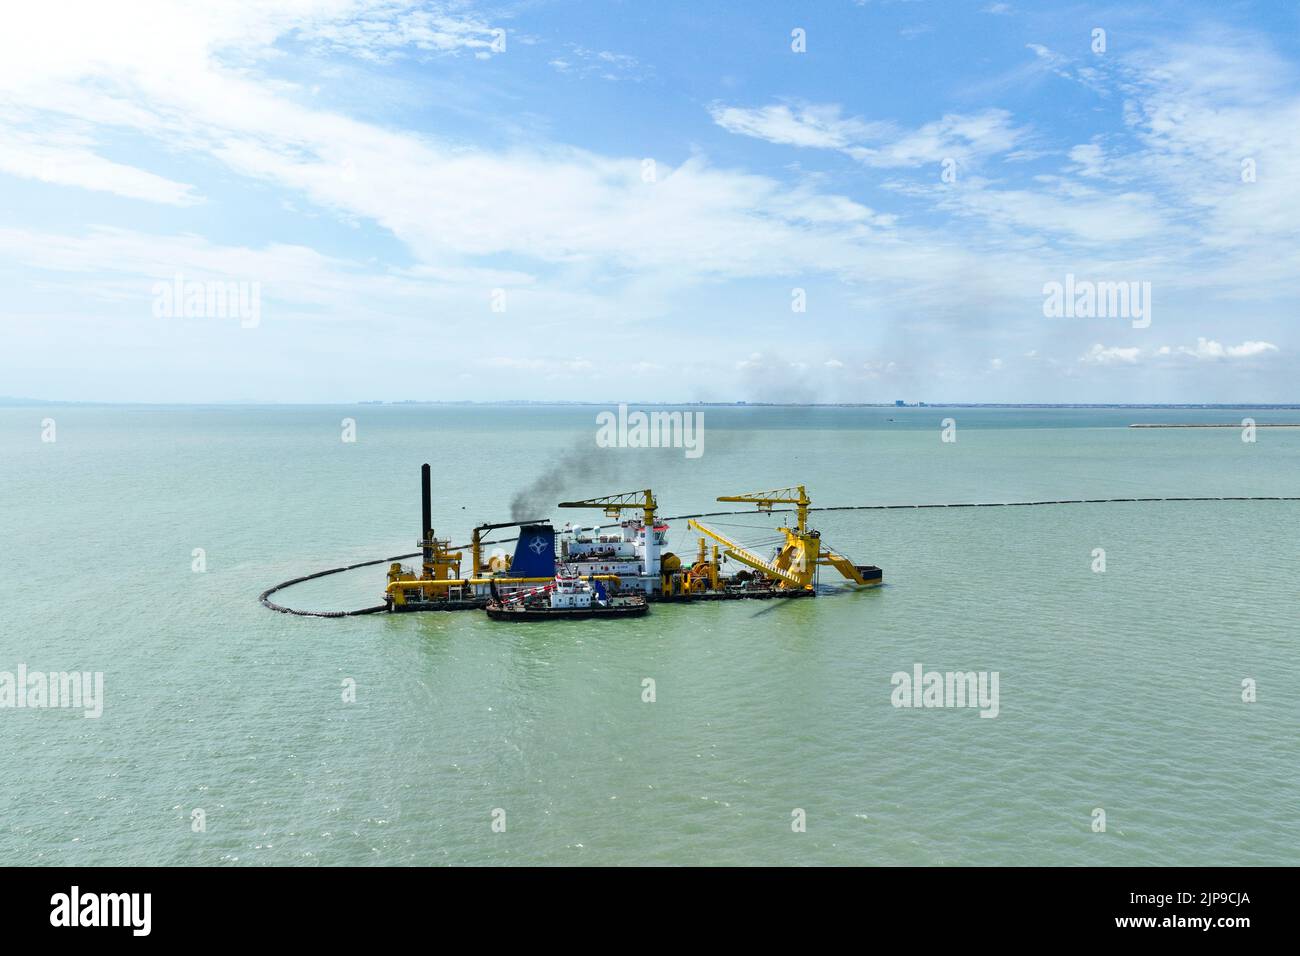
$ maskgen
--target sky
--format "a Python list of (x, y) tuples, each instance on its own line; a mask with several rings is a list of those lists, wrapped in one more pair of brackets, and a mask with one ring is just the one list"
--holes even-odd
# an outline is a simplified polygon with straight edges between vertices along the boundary
[[(90, 3), (45, 1), (7, 4), (0, 57), (0, 396), (122, 402), (346, 402), (368, 400), (788, 401), (793, 402), (1296, 402), (1300, 377), (1300, 5), (1290, 3), (766, 2), (433, 2), (322, 0)], [(1101, 287), (1096, 309), (1053, 307), (1053, 283), (1071, 302)]]

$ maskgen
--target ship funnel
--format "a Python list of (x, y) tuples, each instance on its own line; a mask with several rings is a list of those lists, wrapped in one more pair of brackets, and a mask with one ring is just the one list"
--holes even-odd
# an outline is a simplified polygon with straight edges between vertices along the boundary
[(554, 529), (550, 524), (521, 525), (515, 553), (510, 566), (509, 575), (513, 577), (526, 577), (549, 578), (554, 576), (556, 572)]
[(423, 559), (426, 564), (430, 563), (432, 558), (430, 545), (432, 512), (431, 491), (431, 471), (429, 463), (424, 463), (421, 470), (422, 480), (422, 525), (420, 535), (420, 540), (423, 545)]

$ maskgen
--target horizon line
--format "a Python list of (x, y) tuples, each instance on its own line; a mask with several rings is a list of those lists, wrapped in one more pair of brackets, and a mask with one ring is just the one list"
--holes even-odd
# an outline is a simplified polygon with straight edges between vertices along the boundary
[(229, 400), (189, 402), (136, 400), (132, 401), (88, 399), (77, 400), (0, 396), (0, 407), (69, 406), (216, 407), (331, 407), (354, 406), (381, 407), (423, 405), (489, 407), (518, 406), (604, 407), (624, 405), (650, 407), (755, 407), (778, 408), (884, 408), (905, 409), (928, 408), (1071, 408), (1300, 409), (1300, 403), (1292, 402), (966, 402), (951, 401), (919, 402), (786, 402), (740, 400), (720, 401), (539, 400), (525, 399), (485, 401), (434, 399), (306, 401)]

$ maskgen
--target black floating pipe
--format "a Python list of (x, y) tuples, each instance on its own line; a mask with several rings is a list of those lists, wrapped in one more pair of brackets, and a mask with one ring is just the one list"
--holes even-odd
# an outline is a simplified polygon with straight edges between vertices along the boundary
[(431, 527), (432, 514), (431, 501), (431, 472), (429, 463), (424, 463), (421, 470), (422, 482), (422, 525), (420, 537), (423, 547), (423, 561), (426, 565), (432, 562)]

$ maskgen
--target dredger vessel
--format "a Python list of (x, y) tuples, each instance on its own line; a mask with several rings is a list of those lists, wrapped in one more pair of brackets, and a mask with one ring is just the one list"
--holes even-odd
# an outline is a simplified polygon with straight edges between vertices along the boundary
[[(776, 529), (782, 541), (768, 558), (692, 518), (686, 524), (700, 535), (693, 560), (687, 563), (667, 549), (668, 524), (657, 518), (658, 503), (650, 489), (557, 504), (562, 509), (600, 509), (613, 522), (596, 528), (567, 524), (559, 531), (546, 519), (481, 524), (472, 530), (468, 574), (461, 570), (466, 555), (447, 540), (438, 538), (433, 528), (430, 465), (422, 466), (421, 565), (417, 568), (391, 563), (384, 601), (393, 612), (482, 609), (494, 602), (501, 608), (527, 602), (522, 593), (557, 588), (557, 579), (598, 583), (609, 598), (638, 595), (651, 602), (814, 597), (820, 568), (833, 568), (853, 587), (874, 587), (884, 583), (880, 567), (857, 564), (825, 545), (819, 532), (807, 526), (811, 503), (804, 486), (718, 497), (718, 501), (754, 504), (760, 512), (771, 512), (776, 504), (794, 509), (795, 526)], [(484, 532), (514, 527), (519, 529), (513, 556), (498, 552), (484, 561)], [(733, 561), (741, 567), (731, 574), (723, 567)]]

